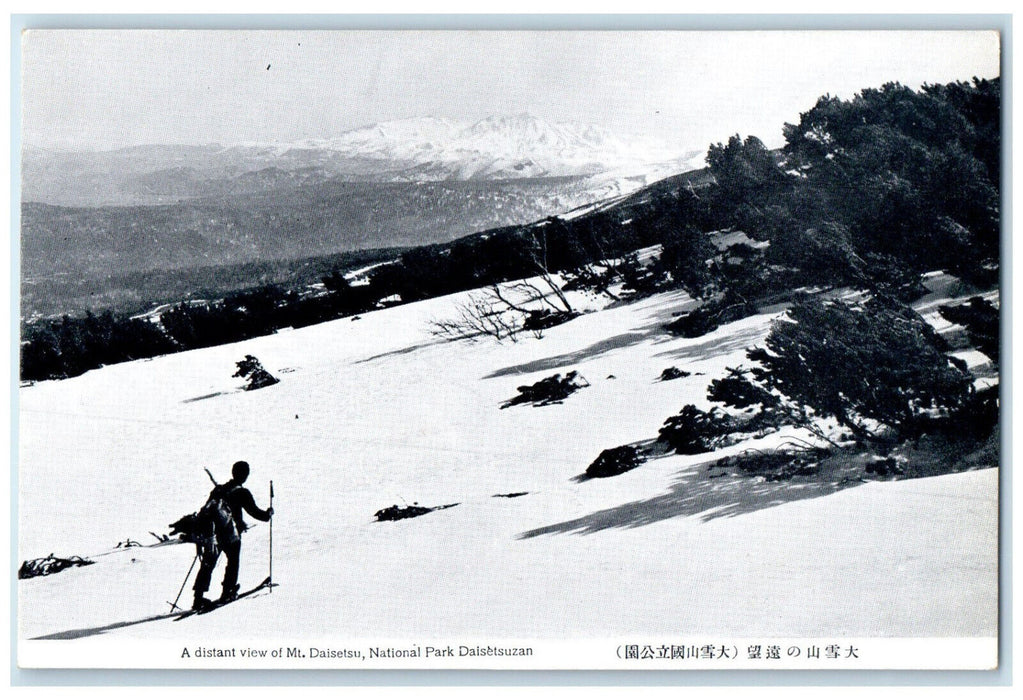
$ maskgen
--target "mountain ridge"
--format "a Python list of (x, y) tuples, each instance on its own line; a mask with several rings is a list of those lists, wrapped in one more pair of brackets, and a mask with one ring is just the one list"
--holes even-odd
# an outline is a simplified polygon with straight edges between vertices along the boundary
[(22, 200), (68, 206), (100, 206), (163, 204), (231, 190), (238, 192), (269, 191), (277, 182), (253, 182), (252, 174), (273, 168), (303, 182), (336, 178), (382, 182), (427, 182), (475, 180), (511, 180), (542, 177), (585, 177), (623, 170), (633, 172), (693, 169), (702, 162), (702, 151), (677, 149), (646, 139), (618, 136), (599, 126), (569, 122), (549, 122), (527, 114), (494, 116), (475, 121), (428, 117), (386, 121), (346, 131), (336, 137), (276, 143), (240, 142), (232, 144), (181, 145), (163, 144), (139, 145), (106, 151), (76, 152), (26, 146), (23, 152)]

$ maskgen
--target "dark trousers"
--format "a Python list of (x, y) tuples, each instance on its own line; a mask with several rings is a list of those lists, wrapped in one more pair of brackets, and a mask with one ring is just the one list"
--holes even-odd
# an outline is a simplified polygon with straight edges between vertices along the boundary
[(226, 568), (222, 584), (222, 594), (231, 591), (237, 584), (239, 570), (241, 542), (239, 538), (234, 538), (222, 543), (206, 545), (199, 545), (200, 568), (193, 586), (196, 598), (200, 597), (209, 589), (211, 578), (221, 551), (226, 555), (227, 561)]

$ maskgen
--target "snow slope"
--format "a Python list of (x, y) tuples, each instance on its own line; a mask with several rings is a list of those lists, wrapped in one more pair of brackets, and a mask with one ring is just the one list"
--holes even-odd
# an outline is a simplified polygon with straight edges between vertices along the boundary
[[(705, 387), (763, 337), (776, 313), (748, 318), (699, 339), (673, 338), (661, 329), (690, 299), (680, 294), (666, 294), (592, 313), (515, 344), (440, 342), (429, 333), (430, 320), (451, 316), (460, 294), (226, 346), (103, 368), (74, 379), (37, 384), (20, 390), (19, 558), (97, 554), (94, 565), (18, 583), (20, 637), (83, 639), (99, 633), (133, 639), (167, 639), (187, 635), (414, 638), (461, 635), (552, 639), (649, 634), (715, 634), (787, 636), (993, 636), (997, 628), (997, 467), (934, 478), (876, 483), (767, 483), (733, 477), (707, 478), (708, 455), (662, 457), (616, 478), (575, 480), (604, 448), (654, 438), (664, 420), (689, 402), (706, 407)], [(191, 545), (111, 550), (128, 537), (147, 544), (173, 520), (199, 507), (210, 487), (204, 465), (223, 481), (238, 458), (253, 465), (249, 486), (262, 507), (268, 504), (268, 480), (274, 481), (273, 574), (280, 587), (203, 617), (144, 620), (167, 612), (193, 557)], [(574, 369), (592, 384), (556, 406), (498, 408), (521, 385)], [(267, 576), (269, 527), (259, 522), (244, 538), (241, 573), (243, 588)], [(242, 392), (233, 365), (246, 354), (256, 355), (281, 383), (255, 392)], [(397, 522), (374, 522), (376, 510), (401, 503), (458, 506)], [(694, 373), (685, 379), (657, 382), (662, 369), (673, 365)]]

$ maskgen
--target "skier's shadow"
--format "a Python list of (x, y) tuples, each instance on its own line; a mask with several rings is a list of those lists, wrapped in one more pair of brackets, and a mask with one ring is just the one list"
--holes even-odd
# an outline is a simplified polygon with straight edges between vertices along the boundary
[(185, 611), (179, 610), (163, 614), (151, 616), (136, 620), (119, 622), (101, 626), (74, 630), (69, 630), (32, 638), (34, 640), (70, 640), (99, 635), (108, 631), (180, 616)]

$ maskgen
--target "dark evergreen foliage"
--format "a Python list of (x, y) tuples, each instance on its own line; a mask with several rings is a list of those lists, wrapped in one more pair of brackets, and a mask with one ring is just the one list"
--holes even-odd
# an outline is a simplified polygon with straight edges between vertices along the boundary
[(927, 86), (918, 92), (895, 83), (863, 91), (848, 102), (826, 95), (794, 125), (785, 125), (785, 153), (789, 167), (801, 173), (797, 188), (814, 193), (814, 199), (803, 198), (803, 204), (813, 203), (796, 217), (806, 227), (829, 219), (846, 227), (852, 248), (861, 254), (868, 252), (891, 256), (916, 270), (947, 269), (969, 278), (981, 278), (997, 263), (999, 243), (999, 129), (1000, 81), (977, 81), (973, 85), (957, 83), (946, 86)]
[(927, 293), (927, 288), (923, 285), (921, 273), (908, 267), (892, 256), (873, 253), (867, 253), (863, 256), (866, 263), (858, 280), (860, 286), (875, 293), (892, 297), (906, 304), (912, 303)]
[(718, 143), (710, 146), (706, 160), (718, 186), (715, 196), (719, 198), (722, 206), (731, 208), (736, 217), (736, 224), (742, 226), (745, 211), (752, 204), (786, 186), (784, 173), (779, 166), (776, 156), (755, 136), (749, 136), (744, 140), (738, 134), (731, 136), (727, 144)]
[(714, 463), (711, 468), (738, 469), (742, 475), (760, 477), (769, 482), (787, 481), (798, 476), (812, 476), (820, 472), (820, 462), (829, 456), (829, 450), (809, 447), (801, 449), (783, 449), (766, 451), (748, 450), (738, 455), (729, 456)]
[(651, 266), (646, 266), (639, 263), (638, 258), (635, 254), (628, 254), (616, 268), (621, 278), (624, 290), (631, 292), (636, 296), (644, 296), (652, 294), (667, 287), (668, 277), (659, 264)]
[(757, 313), (757, 307), (750, 303), (732, 298), (725, 297), (706, 303), (693, 311), (685, 313), (664, 327), (673, 334), (688, 338), (700, 337), (715, 330), (722, 325), (744, 318)]
[(531, 404), (535, 406), (544, 406), (556, 403), (560, 403), (569, 396), (584, 387), (589, 386), (588, 382), (575, 371), (571, 371), (563, 377), (559, 373), (543, 379), (531, 385), (518, 386), (518, 395), (502, 404), (502, 409), (521, 404)]
[(248, 380), (245, 389), (250, 391), (270, 386), (279, 383), (279, 380), (273, 376), (265, 369), (257, 358), (251, 355), (246, 355), (244, 359), (236, 363), (237, 369), (233, 377), (239, 377)]
[(678, 230), (664, 242), (659, 261), (659, 268), (670, 276), (677, 286), (683, 288), (694, 298), (702, 298), (707, 292), (712, 279), (707, 263), (717, 252), (716, 248), (711, 244), (706, 234), (686, 224)]
[(913, 437), (923, 432), (931, 421), (957, 413), (972, 397), (972, 376), (961, 363), (945, 355), (944, 344), (933, 328), (911, 309), (888, 297), (873, 297), (860, 304), (811, 298), (797, 303), (789, 311), (786, 319), (775, 322), (763, 348), (754, 348), (746, 354), (756, 365), (749, 371), (753, 381), (766, 390), (778, 392), (798, 406), (807, 406), (820, 415), (834, 418), (860, 438), (875, 439), (887, 428), (897, 437)]
[(865, 464), (864, 470), (865, 474), (883, 477), (894, 476), (902, 476), (905, 472), (898, 460), (893, 457), (879, 457)]
[(691, 373), (673, 366), (664, 369), (659, 378), (660, 381), (669, 381), (690, 376), (691, 376)]
[(603, 450), (594, 462), (589, 465), (585, 472), (585, 476), (592, 478), (606, 478), (621, 474), (636, 468), (642, 464), (644, 460), (635, 446), (629, 445), (625, 445)]
[(1000, 318), (999, 311), (989, 302), (981, 297), (972, 297), (967, 303), (959, 305), (944, 305), (939, 308), (939, 312), (947, 321), (966, 327), (971, 343), (990, 358), (997, 365), (1000, 360)]
[(726, 377), (713, 380), (709, 386), (707, 396), (709, 400), (722, 403), (727, 406), (740, 409), (745, 409), (754, 407), (769, 408), (775, 407), (780, 403), (778, 398), (764, 388), (751, 381), (748, 371), (735, 368), (728, 368)]
[(21, 379), (28, 381), (68, 378), (105, 365), (151, 357), (173, 351), (175, 346), (156, 325), (146, 320), (117, 317), (108, 311), (96, 316), (88, 312), (83, 319), (65, 316), (58, 320), (32, 324), (24, 328), (21, 352)]
[(698, 454), (713, 450), (713, 440), (731, 432), (733, 427), (729, 418), (720, 412), (706, 412), (689, 403), (678, 414), (667, 419), (659, 432), (659, 440), (680, 454)]

